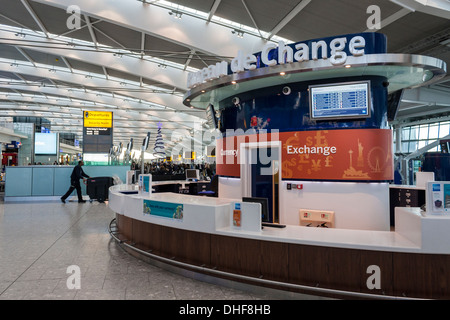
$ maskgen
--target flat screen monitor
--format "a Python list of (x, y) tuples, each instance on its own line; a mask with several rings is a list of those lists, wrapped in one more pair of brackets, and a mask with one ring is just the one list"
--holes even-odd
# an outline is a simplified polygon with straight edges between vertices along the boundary
[(130, 138), (130, 140), (127, 145), (127, 149), (130, 153), (133, 147), (133, 138)]
[(144, 147), (144, 150), (147, 150), (149, 145), (150, 136), (150, 132), (148, 132), (146, 137), (144, 138), (142, 146)]
[(199, 179), (199, 170), (197, 169), (186, 169), (185, 171), (186, 175), (186, 179), (188, 180)]
[(244, 202), (256, 203), (260, 203), (261, 205), (261, 216), (262, 222), (268, 222), (270, 221), (269, 217), (269, 213), (268, 209), (269, 209), (268, 203), (268, 199), (267, 198), (253, 197), (243, 197), (242, 200)]
[(323, 85), (315, 85), (309, 86), (310, 110), (311, 119), (318, 120), (335, 120), (357, 118), (365, 118), (370, 117), (371, 102), (370, 89), (370, 81), (363, 81), (359, 82), (342, 83)]
[(36, 156), (37, 155), (56, 155), (57, 153), (57, 134), (55, 133), (35, 133), (35, 142), (34, 147)]

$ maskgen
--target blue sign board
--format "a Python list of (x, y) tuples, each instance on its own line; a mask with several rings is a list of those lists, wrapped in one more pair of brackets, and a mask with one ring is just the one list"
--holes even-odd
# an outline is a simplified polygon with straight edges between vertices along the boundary
[(159, 201), (149, 200), (143, 200), (143, 215), (149, 215), (156, 216), (173, 219), (178, 220), (183, 220), (183, 204), (163, 202)]

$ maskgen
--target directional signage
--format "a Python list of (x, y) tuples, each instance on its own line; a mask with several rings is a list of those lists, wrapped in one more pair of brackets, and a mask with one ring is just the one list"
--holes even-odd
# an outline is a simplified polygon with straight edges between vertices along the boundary
[(113, 113), (111, 112), (95, 111), (84, 111), (84, 127), (95, 128), (112, 128)]
[(83, 111), (83, 149), (84, 153), (109, 153), (111, 147), (113, 142), (113, 136), (112, 132), (113, 124), (113, 112), (95, 111)]

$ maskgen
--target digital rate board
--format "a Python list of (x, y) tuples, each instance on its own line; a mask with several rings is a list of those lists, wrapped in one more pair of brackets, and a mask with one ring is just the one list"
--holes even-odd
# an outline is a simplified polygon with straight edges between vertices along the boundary
[(113, 142), (113, 135), (112, 131), (113, 125), (113, 112), (95, 111), (83, 111), (83, 153), (109, 153), (111, 147)]
[(364, 118), (370, 116), (370, 81), (366, 81), (362, 82), (344, 83), (328, 85), (309, 86), (311, 119), (321, 120), (347, 118)]

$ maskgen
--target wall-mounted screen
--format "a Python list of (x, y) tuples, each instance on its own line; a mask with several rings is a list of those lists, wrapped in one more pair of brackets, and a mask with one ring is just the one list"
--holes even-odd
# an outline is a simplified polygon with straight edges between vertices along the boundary
[(56, 155), (57, 153), (57, 134), (55, 133), (35, 133), (35, 142), (34, 146), (35, 154), (38, 155)]
[(350, 118), (365, 118), (370, 117), (370, 104), (371, 100), (370, 93), (370, 81), (342, 83), (324, 85), (317, 85), (309, 86), (310, 106), (310, 114), (312, 119), (319, 120), (336, 120)]

